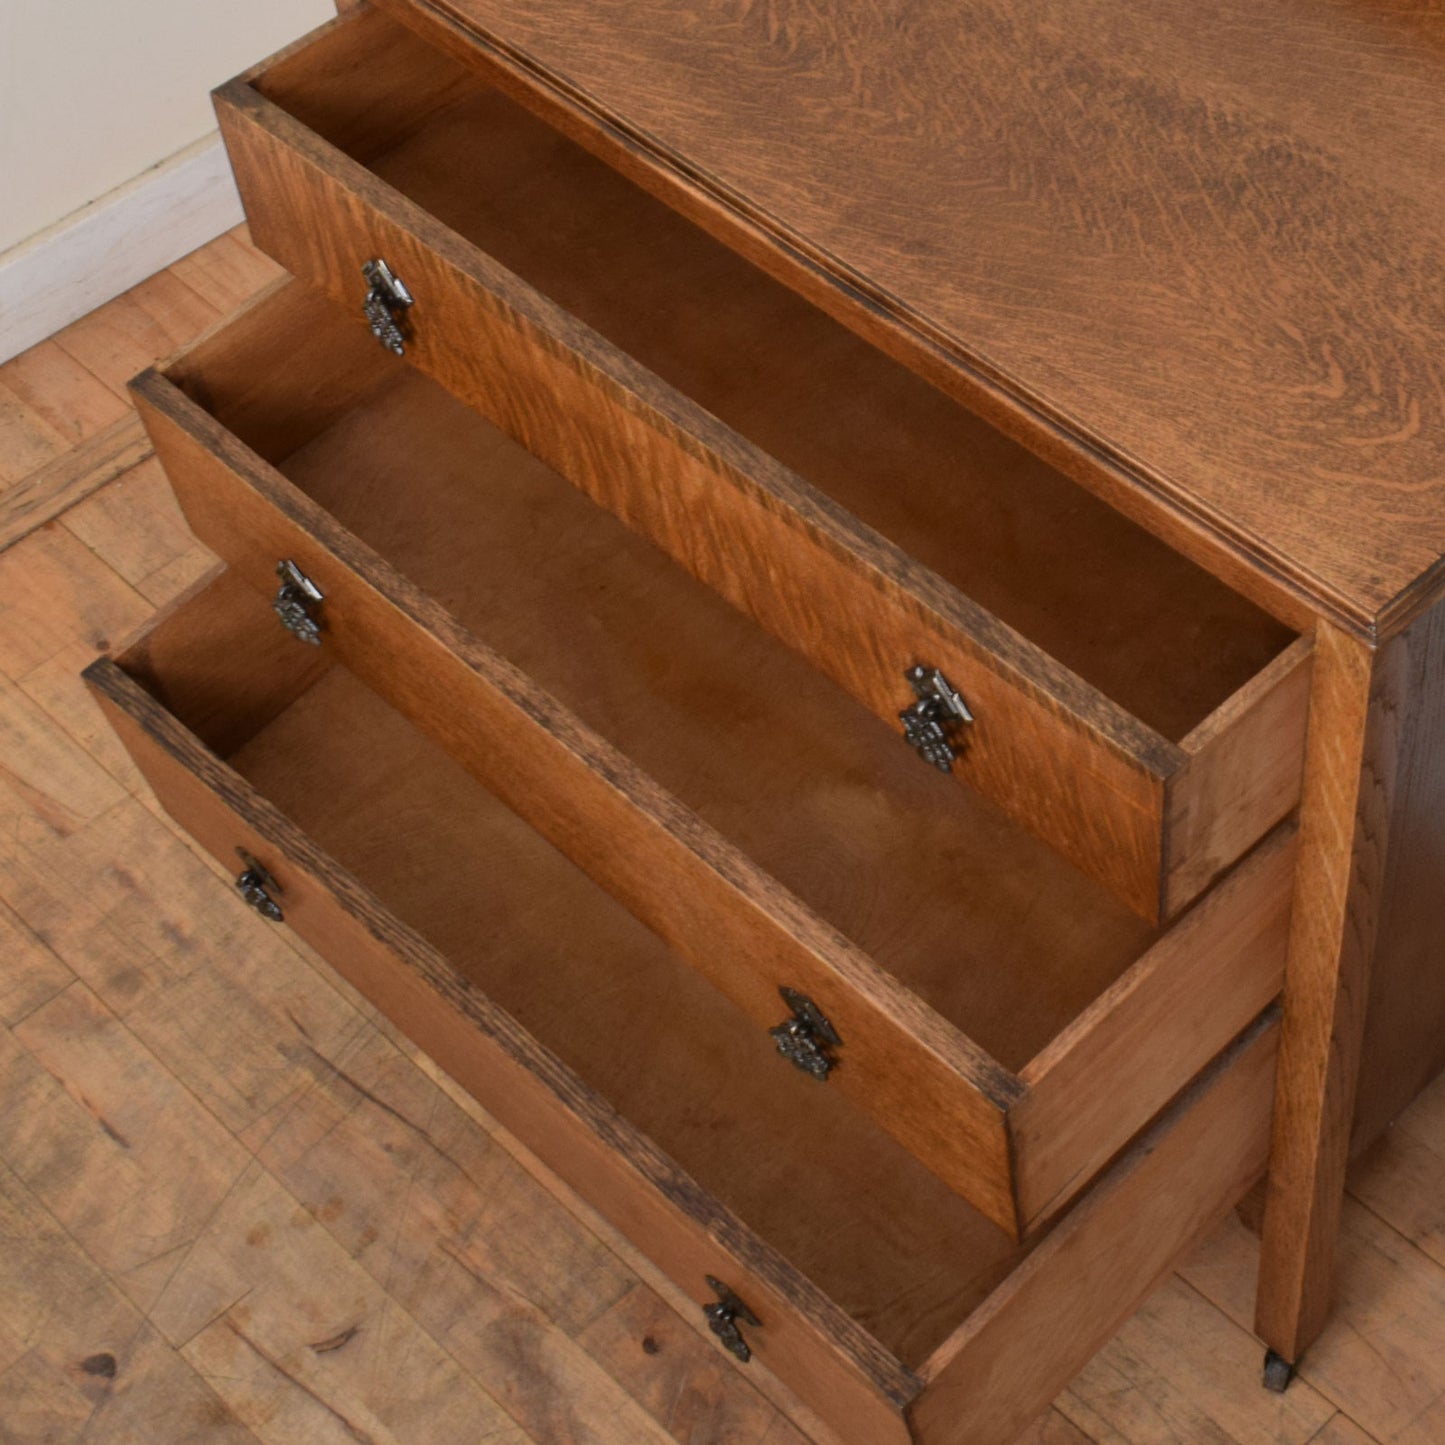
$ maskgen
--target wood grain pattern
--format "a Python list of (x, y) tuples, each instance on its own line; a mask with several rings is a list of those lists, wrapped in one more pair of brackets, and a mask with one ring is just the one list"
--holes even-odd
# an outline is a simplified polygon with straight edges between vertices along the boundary
[[(852, 701), (685, 573), (432, 383), (411, 373), (282, 462), (288, 479), (488, 646), (496, 650), (1008, 1068), (1020, 1066), (1146, 947), (1153, 931), (976, 795), (944, 786)], [(1022, 977), (1030, 979), (1029, 1006), (1020, 1008), (1017, 990)], [(460, 756), (476, 747), (459, 731)], [(777, 1001), (769, 987), (762, 1018)]]
[(1368, 1435), (1348, 1417), (1341, 1413), (1330, 1420), (1320, 1432), (1312, 1438), (1313, 1445), (1372, 1445), (1373, 1437)]
[(548, 76), (539, 77), (527, 58), (496, 44), (447, 10), (403, 0), (377, 0), (376, 6), (488, 82), (652, 195), (854, 332), (878, 350), (955, 399), (1050, 466), (1078, 482), (1209, 569), (1229, 585), (1296, 629), (1307, 631), (1319, 609), (1297, 590), (1234, 552), (1219, 550), (1210, 531), (1182, 515), (1162, 520), (1117, 462), (1066, 425), (1019, 404), (977, 371), (960, 366), (956, 357), (894, 320), (867, 297), (859, 310), (856, 282), (841, 294), (827, 271), (797, 249), (796, 240), (771, 233), (753, 217), (719, 205), (706, 190), (654, 161), (645, 143), (599, 117), (586, 103)]
[[(9, 546), (126, 474), (151, 454), (149, 444), (123, 393), (128, 377), (188, 342), (277, 274), (275, 265), (234, 232), (225, 234), (70, 327), (0, 366), (0, 547)], [(165, 579), (157, 574), (154, 585), (164, 587)]]
[(57, 333), (53, 340), (58, 347), (124, 401), (127, 381), (147, 366), (171, 354), (220, 319), (223, 312), (167, 268)]
[(1294, 1362), (1322, 1328), (1327, 1315), (1369, 985), (1369, 973), (1395, 784), (1393, 759), (1398, 731), (1401, 640), (1395, 639), (1380, 660), (1359, 642), (1323, 622), (1317, 635), (1297, 877), (1284, 991), (1284, 1012), (1255, 1326), (1272, 1349)]
[(0, 592), (5, 604), (0, 610), (0, 670), (17, 680), (80, 642), (94, 652), (140, 627), (153, 610), (147, 601), (63, 527), (45, 527), (0, 554)]
[[(536, 1182), (523, 1178), (489, 1134), (439, 1091), (405, 1051), (378, 1031), (366, 1030), (306, 1058), (316, 1077), (272, 1122), (255, 1153), (275, 1184), (236, 1200), (208, 1231), (207, 1246), (178, 1276), (166, 1323), (176, 1334), (193, 1333), (222, 1370), (228, 1354), (242, 1364), (239, 1387), (260, 1406), (286, 1395), (289, 1381), (270, 1381), (246, 1359), (246, 1341), (259, 1343), (348, 1414), (362, 1401), (384, 1420), (405, 1420), (401, 1433), (425, 1442), (492, 1429), (501, 1437), (586, 1445), (670, 1445), (669, 1436), (613, 1380), (581, 1340), (593, 1318), (633, 1294), (625, 1269), (572, 1222)], [(447, 1366), (418, 1351), (446, 1388), (392, 1416), (393, 1401), (411, 1389), (415, 1375), (403, 1375), (390, 1395), (388, 1353), (410, 1323), (446, 1351)], [(477, 1419), (441, 1419), (459, 1376), (473, 1380), (489, 1398)], [(530, 1212), (537, 1216), (536, 1246), (516, 1250), (508, 1223)], [(299, 1249), (282, 1211), (298, 1207), (316, 1226)], [(266, 1259), (266, 1283), (238, 1296), (234, 1276), (254, 1271), (258, 1255)], [(740, 1379), (738, 1393), (764, 1403)], [(314, 1273), (336, 1281), (317, 1288)]]
[[(128, 671), (195, 734), (224, 757), (278, 715), (332, 666), (333, 658), (321, 649), (300, 647), (281, 627), (258, 627), (253, 592), (237, 574), (227, 571), (206, 577), (159, 609), (137, 636), (122, 643)], [(198, 634), (208, 639), (204, 648), (195, 645)]]
[(10, 452), (5, 465), (6, 480), (12, 483), (20, 477), (14, 466), (18, 451), (32, 452), (34, 432), (51, 433), (51, 445), (43, 446), (39, 460), (33, 461), (33, 471), (62, 451), (74, 452), (98, 432), (127, 415), (125, 403), (54, 341), (45, 341), (0, 366), (0, 437), (4, 438), (7, 451), (19, 441), (17, 452)]
[[(240, 1144), (173, 1079), (156, 1080), (157, 1097), (126, 1090), (125, 1081), (143, 1068), (147, 1051), (82, 983), (77, 983), (23, 1021), (5, 1043), (6, 1060), (4, 1146), (12, 1167), (92, 1258), (113, 1276), (123, 1295), (148, 1316), (164, 1293), (175, 1261), (168, 1257), (187, 1246), (245, 1167), (246, 1155)], [(184, 1199), (172, 1200), (145, 1183), (175, 1167), (187, 1171), (194, 1187)], [(41, 1163), (67, 1135), (73, 1164), (71, 1170), (47, 1172)], [(98, 1138), (98, 1148), (74, 1147)], [(106, 1178), (119, 1187), (103, 1188)]]
[[(721, 424), (460, 237), (435, 223), (246, 83), (219, 92), (218, 107), (260, 244), (350, 306), (362, 250), (381, 248), (434, 305), (425, 328), (417, 328), (410, 355), (533, 450), (813, 661), (889, 722), (909, 699), (900, 687), (900, 657), (936, 659), (967, 695), (979, 718), (955, 770), (1111, 886), (1146, 918), (1161, 917), (1163, 815), (1173, 807), (1165, 794), (1186, 755), (936, 575), (924, 569), (734, 430)], [(1226, 863), (1281, 815), (1276, 791), (1292, 777), (1303, 719), (1283, 709), (1254, 737), (1262, 751), (1283, 753), (1268, 783), (1235, 791), (1244, 804), (1213, 831), (1199, 819), (1217, 790), (1196, 786), (1187, 808), (1196, 825), (1179, 833), (1177, 853), (1199, 842), (1202, 855), (1177, 870), (1169, 901), (1176, 906), (1218, 872), (1217, 852), (1236, 846)], [(298, 50), (263, 74), (267, 88), (305, 95), (303, 109), (313, 123), (338, 129), (342, 120), (325, 82), (369, 43), (399, 49), (379, 16), (327, 30), (317, 44), (325, 56)], [(359, 155), (373, 149), (380, 116), (368, 107), (363, 132), (351, 136)], [(1216, 764), (1205, 748), (1192, 762), (1202, 781)], [(395, 123), (402, 135), (419, 124), (414, 103)], [(456, 71), (438, 70), (439, 86), (456, 88)], [(415, 41), (399, 47), (417, 65)]]
[(169, 270), (225, 316), (244, 305), (278, 278), (279, 271), (274, 262), (251, 246), (246, 226), (223, 234), (208, 245), (173, 263)]
[[(531, 1438), (494, 1397), (347, 1255), (322, 1222), (304, 1211), (271, 1174), (253, 1162), (215, 1213), (202, 1247), (180, 1262), (163, 1315), (170, 1337), (183, 1341), (184, 1356), (239, 1417), (265, 1439), (288, 1435), (319, 1440), (380, 1440), (395, 1432), (388, 1422), (403, 1419), (421, 1438), (455, 1438), (471, 1432), (500, 1445), (527, 1445)], [(248, 1289), (235, 1282), (264, 1259), (265, 1281)]]
[[(1354, 1421), (1363, 1422), (1375, 1439), (1425, 1445), (1445, 1430), (1445, 1393), (1435, 1329), (1422, 1323), (1445, 1297), (1445, 1271), (1437, 1260), (1410, 1246), (1407, 1235), (1397, 1229), (1394, 1209), (1385, 1204), (1385, 1218), (1351, 1198), (1342, 1212), (1336, 1271), (1337, 1313), (1305, 1357), (1320, 1385)], [(1389, 1142), (1361, 1170), (1366, 1180), (1378, 1169), (1376, 1183), (1361, 1190), (1368, 1197), (1389, 1192), (1398, 1200), (1405, 1180), (1391, 1167)], [(1357, 1312), (1384, 1290), (1390, 1290), (1395, 1305), (1373, 1328), (1357, 1320)]]
[[(573, 122), (734, 243), (774, 250), (793, 283), (1046, 452), (1058, 453), (1061, 431), (1086, 443), (1074, 473), (1198, 556), (1233, 555), (1357, 630), (1396, 627), (1435, 590), (1442, 551), (1442, 383), (1433, 358), (1443, 303), (1426, 278), (1440, 270), (1441, 194), (1428, 159), (1441, 116), (1440, 22), (1432, 10), (1412, 23), (1340, 0), (1204, 13), (1181, 0), (1128, 25), (1106, 4), (1078, 3), (1059, 24), (1045, 5), (982, 0), (898, 22), (888, 7), (728, 4), (684, 16), (661, 0), (615, 9), (575, 2), (524, 13), (500, 0), (386, 0), (398, 19), (439, 23), (504, 65)], [(1320, 96), (1353, 94), (1355, 122), (1344, 127)]]
[[(1445, 1297), (1445, 1270), (1408, 1243), (1358, 1198), (1348, 1197), (1342, 1215), (1337, 1267), (1337, 1309), (1327, 1327), (1302, 1358), (1300, 1371), (1303, 1382), (1335, 1404), (1367, 1439), (1425, 1445), (1440, 1431), (1441, 1365), (1431, 1313)], [(1237, 1223), (1215, 1233), (1181, 1273), (1217, 1310), (1248, 1329), (1252, 1324), (1259, 1242)], [(1354, 1174), (1368, 1196), (1376, 1163), (1374, 1158), (1360, 1162)], [(1391, 1171), (1385, 1165), (1379, 1183), (1384, 1185)], [(1342, 1428), (1343, 1439), (1357, 1438)]]
[[(195, 538), (184, 520), (159, 461), (152, 455), (91, 497), (66, 512), (61, 524), (100, 556), (152, 604), (161, 607), (207, 574), (215, 565), (215, 555)], [(148, 515), (150, 525), (140, 530), (134, 525), (136, 516)]]
[(70, 506), (97, 491), (149, 456), (151, 448), (134, 413), (128, 412), (96, 433), (78, 450), (68, 451), (23, 479), (0, 490), (0, 546), (8, 546), (53, 519)]
[(7, 904), (0, 907), (0, 940), (10, 965), (0, 984), (0, 1022), (12, 1025), (68, 987), (73, 977), (63, 963)]
[[(354, 870), (399, 920), (415, 928), (454, 968), (552, 1052), (704, 1189), (785, 1257), (905, 1365), (919, 1359), (1018, 1257), (1017, 1247), (840, 1096), (786, 1066), (763, 1035), (740, 1032), (736, 1008), (397, 713), (343, 670), (332, 673), (232, 757), (232, 765), (342, 866)], [(354, 725), (355, 749), (340, 757), (329, 744), (341, 716)]]
[[(163, 1339), (15, 1172), (0, 1169), (0, 1215), (7, 1243), (0, 1275), (5, 1306), (5, 1343), (0, 1358), (0, 1414), (14, 1439), (75, 1439), (88, 1432), (126, 1443), (167, 1436), (174, 1440), (214, 1440), (220, 1445), (256, 1445), (257, 1439), (188, 1363), (167, 1349)], [(16, 1086), (28, 1071), (44, 1072), (7, 1038), (0, 1063), (8, 1087)]]
[[(27, 1199), (51, 1224), (38, 1233), (7, 1212), (0, 1298), (0, 1419), (17, 1438), (71, 1440), (81, 1433), (119, 1442), (250, 1440), (242, 1416), (265, 1439), (326, 1439), (337, 1426), (306, 1389), (380, 1438), (401, 1419), (417, 1437), (466, 1438), (484, 1420), (496, 1441), (530, 1442), (479, 1390), (549, 1440), (661, 1445), (664, 1440), (579, 1346), (562, 1343), (635, 1281), (635, 1273), (567, 1214), (472, 1123), (463, 1132), (434, 1087), (298, 942), (257, 918), (167, 822), (135, 774), (135, 801), (75, 762), (82, 751), (109, 770), (114, 739), (77, 674), (92, 650), (76, 639), (19, 681), (34, 707), (0, 687), (9, 773), (0, 780), (0, 891), (43, 947), (38, 955), (0, 927), (8, 1023), (37, 1015), (24, 1043), (1, 1041), (7, 1107), (0, 1109), (1, 1197)], [(378, 1158), (353, 1146), (319, 1198), (305, 1195), (297, 1148), (326, 1111), (333, 1137), (351, 1142), (370, 1124)], [(376, 1160), (426, 1183), (453, 1218), (436, 1220), (401, 1188), (377, 1210), (380, 1239), (367, 1251), (345, 1229), (369, 1189), (388, 1183)], [(211, 1210), (235, 1147), (215, 1148), (214, 1120), (272, 1172), (273, 1188), (258, 1189), (255, 1173)], [(149, 1314), (111, 1308), (120, 1274), (159, 1250), (148, 1272), (166, 1286)], [(399, 1147), (400, 1122), (376, 1104), (349, 1109), (347, 1073), (421, 1126)], [(409, 1246), (449, 1246), (450, 1280), (391, 1247), (403, 1222)], [(79, 977), (104, 1002), (104, 1009), (40, 1011)], [(524, 1307), (497, 1315), (496, 1296), (535, 1299), (557, 1323), (529, 1329)], [(165, 511), (146, 491), (130, 493), (138, 547), (148, 531), (147, 500), (160, 527)], [(54, 623), (79, 628), (71, 590), (55, 586)], [(181, 1245), (166, 1235), (189, 1220), (196, 1232)], [(102, 1118), (124, 1133), (129, 1149), (104, 1133)], [(432, 1286), (420, 1310), (407, 1286)], [(196, 1150), (172, 1143), (174, 1131), (195, 1136)], [(753, 1395), (746, 1377), (735, 1376), (733, 1394)]]
[(1309, 1379), (1297, 1378), (1283, 1396), (1259, 1388), (1260, 1347), (1250, 1328), (1220, 1311), (1186, 1281), (1193, 1261), (1209, 1248), (1208, 1243), (1195, 1251), (1181, 1273), (1156, 1290), (1066, 1391), (1062, 1407), (1070, 1419), (1093, 1441), (1247, 1442), (1251, 1445), (1323, 1445), (1316, 1437), (1335, 1409)]
[(679, 1445), (711, 1445), (717, 1441), (756, 1439), (770, 1445), (807, 1445), (815, 1431), (802, 1432), (779, 1418), (759, 1394), (738, 1387), (739, 1375), (682, 1318), (651, 1291), (634, 1290), (588, 1327), (581, 1339), (631, 1393), (646, 1404)]

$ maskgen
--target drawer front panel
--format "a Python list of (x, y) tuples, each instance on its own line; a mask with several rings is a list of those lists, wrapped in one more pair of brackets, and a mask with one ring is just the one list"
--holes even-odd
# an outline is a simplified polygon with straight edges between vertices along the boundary
[(585, 1084), (448, 965), (182, 726), (116, 664), (102, 659), (86, 673), (106, 715), (168, 811), (228, 868), (242, 845), (274, 872), (289, 925), (478, 1098), (506, 1127), (702, 1306), (706, 1273), (727, 1279), (763, 1322), (748, 1335), (756, 1354), (842, 1435), (860, 1445), (1005, 1445), (1038, 1413), (1197, 1238), (1239, 1198), (1262, 1172), (1267, 1154), (1276, 1028), (1272, 1017), (1258, 1022), (943, 1343), (916, 1374), (905, 1369), (775, 1252), (597, 1098)]
[[(919, 662), (940, 668), (965, 697), (975, 717), (953, 771), (988, 795), (1148, 918), (1160, 916), (1168, 782), (1185, 764), (1184, 754), (870, 530), (242, 83), (218, 93), (218, 110), (256, 243), (360, 319), (363, 262), (384, 255), (417, 298), (407, 356), (818, 667), (896, 730), (899, 712), (914, 700), (904, 673)], [(1281, 814), (1248, 818), (1252, 842)]]
[(778, 988), (791, 986), (814, 998), (844, 1039), (843, 1066), (823, 1086), (843, 1089), (970, 1203), (1015, 1235), (1020, 1232), (1006, 1114), (1022, 1087), (1000, 1066), (510, 665), (482, 646), (162, 378), (152, 373), (137, 383), (137, 403), (191, 526), (260, 592), (275, 592), (277, 559), (292, 558), (325, 592), (323, 646), (468, 767), (480, 780), (756, 1019), (761, 1028), (777, 1025), (785, 1013)]

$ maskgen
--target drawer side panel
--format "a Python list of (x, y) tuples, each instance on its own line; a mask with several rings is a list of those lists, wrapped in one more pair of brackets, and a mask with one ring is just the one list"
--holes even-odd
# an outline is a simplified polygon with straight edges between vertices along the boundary
[(1013, 1115), (1021, 1213), (1028, 1228), (1057, 1210), (1126, 1143), (1143, 1121), (1154, 1116), (1282, 993), (1297, 850), (1296, 830), (1287, 826), (1266, 841), (1021, 1073), (1030, 1090)]
[(1278, 1026), (1274, 1011), (1252, 1029), (1129, 1154), (960, 1328), (923, 1370), (925, 1390), (910, 1413), (916, 1439), (923, 1445), (1007, 1445), (1071, 1379), (1187, 1251), (1197, 1243), (1263, 1174), (1267, 1161)]
[(1259, 838), (1299, 804), (1303, 780), (1306, 731), (1310, 705), (1312, 638), (1299, 638), (1244, 688), (1182, 742), (1188, 761), (1167, 785), (1164, 902), (1166, 916), (1183, 907)]

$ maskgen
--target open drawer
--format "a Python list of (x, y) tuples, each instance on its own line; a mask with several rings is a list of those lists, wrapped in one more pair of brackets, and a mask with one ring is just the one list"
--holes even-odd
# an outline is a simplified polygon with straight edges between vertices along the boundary
[(724, 1345), (771, 1368), (849, 1441), (984, 1445), (1009, 1440), (1062, 1386), (1178, 1256), (1247, 1189), (1265, 1166), (1275, 1032), (1271, 1017), (1258, 1021), (1100, 1182), (1032, 1247), (1018, 1247), (832, 1090), (777, 1064), (766, 1039), (741, 1024), (732, 1005), (416, 727), (323, 650), (299, 646), (266, 622), (267, 603), (229, 571), (171, 610), (120, 658), (95, 662), (86, 678), (165, 808), (236, 877), (250, 903), (305, 939), (698, 1302)]
[[(970, 788), (939, 788), (876, 720), (824, 677), (425, 375), (379, 350), (320, 294), (287, 282), (171, 364), (136, 381), (135, 399), (193, 528), (256, 589), (259, 625), (286, 636), (262, 599), (278, 592), (277, 562), (292, 562), (324, 597), (311, 611), (318, 643), (423, 730), (750, 1015), (871, 1115), (952, 1187), (1018, 1237), (1060, 1208), (1281, 989), (1295, 840), (1287, 824), (1166, 933), (1160, 933)], [(832, 1026), (836, 1043), (790, 1031), (784, 989), (807, 997)]]
[[(217, 95), (217, 107), (256, 243), (331, 296), (361, 325), (363, 298), (409, 358), (826, 673), (897, 732), (902, 714), (954, 753), (953, 773), (994, 800), (1151, 921), (1172, 917), (1291, 810), (1298, 800), (1308, 693), (1309, 643), (634, 184), (488, 82), (516, 79), (469, 69), (377, 10), (344, 17)], [(909, 673), (937, 668), (973, 715), (965, 725), (937, 700), (915, 699)], [(413, 305), (389, 310), (362, 268), (383, 258), (409, 290)]]

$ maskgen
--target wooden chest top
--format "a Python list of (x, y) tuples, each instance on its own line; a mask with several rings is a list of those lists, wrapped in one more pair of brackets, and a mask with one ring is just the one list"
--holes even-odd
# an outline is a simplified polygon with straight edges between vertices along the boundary
[(1214, 566), (1245, 564), (1271, 586), (1367, 635), (1397, 628), (1435, 592), (1445, 538), (1445, 10), (1356, 0), (1163, 0), (1123, 7), (1106, 0), (808, 0), (629, 0), (625, 5), (586, 0), (381, 0), (387, 9), (441, 18), (645, 166), (666, 175), (692, 208), (787, 257), (798, 283), (936, 381), (1012, 418), (1011, 429), (1048, 451), (1066, 436), (1085, 444), (1074, 474)]

